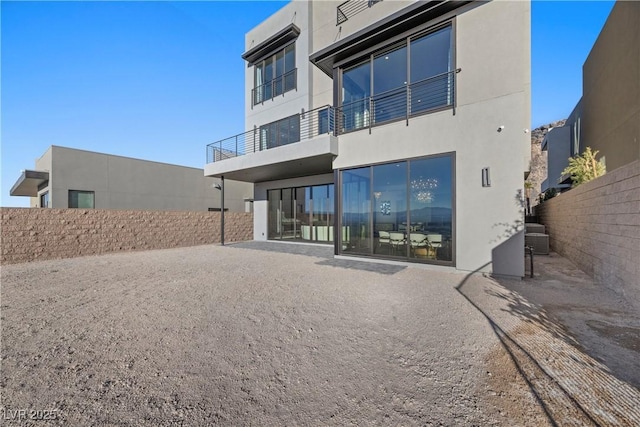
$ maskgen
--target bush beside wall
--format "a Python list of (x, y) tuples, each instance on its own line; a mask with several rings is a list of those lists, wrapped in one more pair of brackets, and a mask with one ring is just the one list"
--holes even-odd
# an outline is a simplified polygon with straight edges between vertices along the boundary
[[(124, 251), (159, 249), (220, 243), (220, 212), (139, 211), (67, 209), (0, 208), (1, 255), (0, 264), (8, 264), (40, 260), (74, 257)], [(225, 212), (225, 242), (253, 240), (253, 214)]]
[(536, 213), (547, 229), (552, 250), (571, 260), (598, 282), (624, 295), (633, 304), (640, 307), (640, 161), (636, 161), (612, 171), (601, 177), (572, 189), (536, 207)]

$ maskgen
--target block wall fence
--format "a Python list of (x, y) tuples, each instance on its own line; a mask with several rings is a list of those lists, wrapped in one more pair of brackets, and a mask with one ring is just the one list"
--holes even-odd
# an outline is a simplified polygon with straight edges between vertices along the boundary
[(640, 308), (640, 161), (635, 161), (629, 164), (609, 172), (602, 177), (581, 185), (557, 196), (536, 207), (536, 213), (541, 221), (546, 227), (552, 250), (576, 263), (578, 267), (590, 275), (599, 283), (625, 296), (627, 301)]
[[(124, 251), (160, 249), (220, 243), (220, 212), (146, 211), (16, 208), (0, 208), (1, 221), (0, 226), (0, 264), (11, 264), (31, 261), (74, 257)], [(253, 240), (253, 214), (225, 212), (225, 242)]]

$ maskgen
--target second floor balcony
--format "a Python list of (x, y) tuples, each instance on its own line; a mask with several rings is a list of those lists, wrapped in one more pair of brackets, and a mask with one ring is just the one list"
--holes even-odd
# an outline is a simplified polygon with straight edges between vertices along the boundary
[[(207, 145), (207, 174), (212, 176), (233, 173), (243, 170), (256, 170), (268, 165), (284, 165), (310, 168), (307, 172), (312, 173), (331, 172), (331, 161), (326, 161), (337, 155), (337, 137), (342, 134), (358, 131), (393, 122), (404, 121), (409, 125), (410, 119), (422, 115), (455, 107), (455, 78), (459, 69), (444, 73), (388, 91), (346, 103), (339, 107), (325, 106), (278, 120), (255, 128), (246, 132)], [(252, 174), (248, 179), (266, 179), (266, 175), (262, 172)], [(276, 173), (272, 178), (281, 177), (287, 173)], [(305, 159), (309, 160), (305, 167)]]

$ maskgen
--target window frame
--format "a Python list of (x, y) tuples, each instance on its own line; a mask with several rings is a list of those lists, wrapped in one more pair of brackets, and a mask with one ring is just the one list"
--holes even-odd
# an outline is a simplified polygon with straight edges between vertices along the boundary
[[(73, 209), (95, 209), (95, 191), (87, 190), (74, 190), (70, 189), (69, 191), (68, 189), (68, 208)], [(81, 208), (77, 206), (72, 206), (72, 194), (75, 194), (91, 194), (92, 198), (92, 206), (88, 208), (83, 207)]]
[[(401, 162), (407, 162), (407, 174), (408, 182), (411, 178), (411, 162), (441, 158), (449, 158), (451, 162), (450, 180), (451, 190), (451, 232), (450, 236), (451, 246), (451, 260), (430, 259), (426, 260), (416, 259), (409, 256), (403, 257), (390, 257), (374, 253), (373, 245), (367, 251), (353, 252), (344, 250), (342, 236), (337, 236), (334, 251), (335, 255), (382, 259), (392, 259), (406, 262), (456, 267), (457, 263), (457, 190), (457, 153), (453, 151), (428, 155), (370, 163), (338, 169), (334, 170), (335, 193), (336, 199), (334, 217), (337, 230), (344, 226), (343, 219), (344, 208), (343, 191), (343, 173), (358, 169), (369, 168), (369, 189), (370, 211), (372, 215), (376, 208), (373, 184), (373, 170), (375, 166), (386, 165)], [(373, 239), (374, 233), (374, 222), (372, 219), (368, 224), (367, 234), (369, 239)], [(409, 195), (407, 198), (407, 205), (409, 212), (411, 208)], [(407, 223), (410, 221), (410, 211)], [(406, 191), (409, 193), (409, 186)]]
[(372, 47), (357, 55), (352, 56), (336, 63), (334, 69), (334, 94), (340, 94), (334, 97), (336, 109), (341, 110), (343, 106), (342, 92), (345, 72), (366, 63), (369, 64), (370, 82), (369, 98), (375, 97), (374, 90), (375, 81), (374, 66), (374, 59), (386, 52), (405, 47), (407, 60), (406, 71), (407, 87), (415, 83), (411, 79), (411, 45), (413, 41), (437, 32), (446, 28), (450, 28), (449, 47), (450, 64), (448, 73), (452, 73), (453, 84), (450, 102), (436, 107), (410, 113), (408, 107), (406, 116), (398, 117), (376, 123), (372, 118), (368, 126), (352, 129), (337, 129), (340, 134), (356, 131), (366, 128), (406, 119), (443, 110), (452, 109), (455, 115), (456, 101), (456, 94), (455, 75), (457, 71), (456, 32), (456, 18), (453, 16), (434, 23), (430, 22), (402, 33)]
[[(289, 43), (279, 48), (253, 64), (253, 81), (254, 81), (251, 99), (252, 106), (265, 103), (264, 100), (273, 99), (278, 96), (284, 96), (285, 93), (295, 89), (297, 91), (297, 75), (295, 39)], [(288, 63), (287, 58), (289, 48), (293, 53), (292, 68), (287, 70)], [(282, 65), (282, 73), (277, 75), (278, 61), (278, 55), (281, 55)], [(266, 80), (266, 71), (269, 64), (271, 68), (272, 79)], [(269, 85), (269, 91), (267, 91), (267, 85)]]
[[(291, 144), (301, 141), (301, 122), (299, 113), (262, 125), (258, 129), (258, 134), (260, 151), (268, 150), (269, 149)], [(282, 138), (285, 134), (287, 137)], [(273, 137), (269, 134), (273, 133)], [(282, 141), (284, 139), (284, 144)]]

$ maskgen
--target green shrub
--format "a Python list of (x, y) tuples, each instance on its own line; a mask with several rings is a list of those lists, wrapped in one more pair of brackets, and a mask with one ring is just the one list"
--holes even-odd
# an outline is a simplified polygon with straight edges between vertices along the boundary
[(605, 163), (601, 160), (597, 162), (596, 157), (599, 151), (593, 151), (588, 146), (582, 155), (569, 158), (569, 165), (562, 171), (562, 175), (569, 174), (571, 177), (573, 188), (583, 183), (587, 182), (605, 174), (606, 170)]

